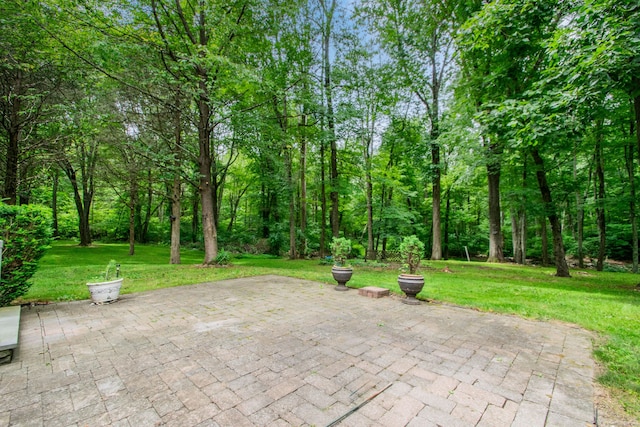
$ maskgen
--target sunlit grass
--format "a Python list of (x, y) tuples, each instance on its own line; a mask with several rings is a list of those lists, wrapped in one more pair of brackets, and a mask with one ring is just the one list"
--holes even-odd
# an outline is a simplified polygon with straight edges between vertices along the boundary
[[(607, 371), (601, 378), (601, 382), (615, 389), (628, 411), (640, 419), (640, 289), (637, 285), (640, 280), (640, 276), (627, 273), (597, 272), (589, 270), (573, 270), (571, 279), (554, 277), (552, 268), (454, 261), (426, 261), (419, 272), (425, 275), (425, 286), (419, 297), (498, 313), (507, 313), (535, 319), (566, 321), (598, 333), (601, 338), (596, 342), (595, 355), (607, 366)], [(71, 242), (57, 242), (41, 261), (39, 269), (32, 281), (33, 285), (21, 301), (58, 301), (88, 299), (89, 295), (85, 283), (102, 272), (110, 259), (119, 261), (124, 279), (123, 294), (226, 279), (269, 274), (283, 275), (334, 284), (328, 265), (322, 265), (316, 260), (289, 260), (266, 256), (243, 256), (232, 259), (232, 265), (225, 267), (202, 267), (203, 253), (196, 250), (182, 250), (182, 265), (169, 265), (169, 248), (165, 246), (137, 245), (135, 256), (129, 256), (127, 244), (98, 244), (89, 248), (82, 248)], [(382, 268), (357, 265), (349, 287), (376, 286), (388, 288), (393, 292), (400, 293), (396, 279), (398, 273), (397, 266)]]

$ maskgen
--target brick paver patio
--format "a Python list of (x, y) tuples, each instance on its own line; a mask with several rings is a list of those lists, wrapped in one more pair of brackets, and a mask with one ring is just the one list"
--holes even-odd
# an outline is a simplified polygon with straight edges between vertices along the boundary
[(0, 366), (0, 425), (51, 426), (326, 426), (389, 385), (388, 388), (338, 424), (342, 426), (592, 426), (594, 419), (594, 365), (591, 355), (591, 336), (581, 329), (562, 324), (531, 321), (442, 305), (407, 306), (396, 297), (368, 298), (355, 292), (334, 292), (331, 285), (277, 276), (263, 276), (124, 295), (117, 303), (99, 306), (83, 301), (23, 308), (19, 348), (12, 363)]

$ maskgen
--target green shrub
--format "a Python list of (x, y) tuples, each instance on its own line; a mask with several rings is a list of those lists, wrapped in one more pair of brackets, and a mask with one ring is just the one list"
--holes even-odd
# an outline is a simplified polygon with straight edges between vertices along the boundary
[(364, 258), (366, 252), (366, 248), (362, 245), (358, 243), (352, 243), (352, 246), (351, 251), (349, 255), (350, 258), (356, 258), (360, 257)]
[(354, 259), (350, 261), (352, 265), (358, 267), (380, 268), (385, 268), (390, 267), (388, 263), (379, 262), (375, 260)]
[(231, 258), (230, 253), (224, 250), (219, 250), (214, 262), (217, 265), (225, 266), (229, 264)]
[(415, 235), (411, 235), (403, 238), (399, 248), (404, 261), (403, 267), (409, 270), (409, 274), (415, 274), (420, 264), (420, 262), (424, 254), (425, 246), (423, 242)]
[(331, 248), (334, 264), (338, 266), (346, 266), (347, 259), (351, 252), (351, 240), (344, 238), (333, 238), (331, 245)]
[(288, 249), (288, 234), (280, 223), (276, 223), (271, 225), (269, 235), (267, 239), (269, 247), (268, 253), (272, 255), (279, 255), (285, 251), (285, 248)]
[(28, 291), (30, 285), (28, 281), (36, 272), (38, 260), (43, 256), (51, 241), (52, 234), (51, 223), (51, 213), (49, 209), (33, 205), (14, 206), (0, 203), (0, 238), (4, 243), (1, 263), (0, 286), (0, 306), (5, 306)]

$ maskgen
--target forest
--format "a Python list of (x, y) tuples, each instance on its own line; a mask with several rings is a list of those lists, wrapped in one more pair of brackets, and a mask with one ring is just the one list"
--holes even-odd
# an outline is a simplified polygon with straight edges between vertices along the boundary
[(131, 256), (138, 242), (171, 245), (170, 263), (180, 263), (180, 246), (201, 249), (208, 265), (225, 252), (271, 253), (296, 258), (326, 256), (332, 237), (350, 237), (355, 256), (371, 258), (396, 249), (403, 236), (416, 234), (426, 245), (426, 257), (435, 260), (472, 256), (496, 262), (555, 264), (556, 276), (569, 277), (569, 266), (615, 269), (621, 260), (638, 272), (637, 188), (640, 164), (640, 4), (635, 0), (224, 0), (4, 0), (0, 6), (0, 199), (8, 205), (38, 204), (50, 207), (55, 236), (87, 246), (94, 241), (128, 241)]

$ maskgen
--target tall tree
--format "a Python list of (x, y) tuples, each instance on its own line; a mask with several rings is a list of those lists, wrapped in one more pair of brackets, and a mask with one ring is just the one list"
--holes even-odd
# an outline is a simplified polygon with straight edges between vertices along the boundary
[[(200, 1), (186, 4), (165, 0), (150, 0), (141, 2), (117, 2), (108, 6), (97, 2), (87, 2), (80, 8), (72, 6), (60, 11), (56, 18), (83, 22), (83, 27), (91, 27), (93, 35), (104, 35), (106, 39), (97, 38), (92, 46), (58, 36), (59, 41), (86, 62), (122, 84), (145, 93), (155, 100), (179, 108), (183, 116), (197, 131), (197, 150), (195, 157), (198, 170), (198, 192), (205, 252), (204, 263), (212, 263), (218, 251), (216, 219), (219, 184), (217, 172), (219, 154), (215, 145), (217, 127), (224, 123), (240, 103), (250, 103), (255, 92), (249, 90), (250, 83), (258, 80), (246, 53), (262, 48), (259, 41), (263, 33), (261, 27), (267, 23), (266, 15), (261, 15), (261, 10), (268, 10), (269, 2), (240, 2), (231, 4), (217, 1)], [(164, 87), (179, 87), (187, 99), (177, 105), (173, 103), (175, 92), (161, 93), (152, 91), (156, 82), (161, 82)], [(156, 72), (138, 74), (129, 71), (118, 58), (131, 59), (127, 64), (138, 64), (140, 70)], [(51, 8), (53, 14), (61, 8)]]
[[(637, 36), (637, 30), (640, 25), (640, 6), (633, 0), (614, 1), (610, 0), (595, 0), (572, 3), (573, 8), (565, 15), (565, 19), (556, 32), (555, 36), (547, 45), (549, 56), (553, 58), (546, 74), (545, 84), (547, 88), (556, 88), (555, 96), (551, 103), (561, 106), (584, 121), (610, 120), (610, 112), (603, 111), (599, 108), (597, 114), (588, 107), (604, 105), (605, 100), (618, 98), (614, 91), (621, 91), (625, 93), (633, 107), (627, 110), (632, 127), (631, 135), (636, 141), (636, 152), (640, 151), (640, 78), (640, 40)], [(631, 212), (630, 218), (632, 229), (637, 229), (635, 212)], [(635, 253), (633, 263), (637, 264), (638, 253)], [(600, 217), (600, 227), (604, 218)], [(630, 208), (635, 211), (635, 205)], [(601, 238), (605, 237), (601, 231)]]
[(426, 113), (429, 136), (431, 161), (430, 173), (432, 186), (432, 232), (431, 259), (442, 259), (441, 192), (441, 150), (439, 138), (444, 92), (452, 70), (453, 54), (453, 21), (449, 10), (440, 2), (423, 2), (412, 0), (372, 0), (365, 2), (363, 10), (369, 15), (386, 51), (394, 60), (401, 85), (410, 89), (421, 103)]
[[(503, 106), (524, 98), (526, 94), (540, 78), (545, 56), (544, 42), (550, 37), (556, 27), (558, 18), (563, 15), (558, 13), (557, 2), (534, 2), (526, 0), (511, 0), (504, 2), (493, 2), (484, 4), (481, 10), (466, 21), (458, 39), (460, 48), (464, 87), (476, 106), (479, 121), (485, 125), (484, 143), (488, 183), (490, 236), (489, 261), (500, 261), (504, 259), (501, 227), (500, 182), (502, 158), (507, 147), (508, 136), (514, 126), (508, 114), (503, 114)], [(521, 155), (520, 159), (525, 159), (527, 155)]]
[(331, 211), (330, 220), (333, 237), (338, 237), (340, 228), (339, 207), (339, 195), (338, 154), (333, 100), (332, 65), (332, 55), (331, 51), (332, 41), (334, 37), (334, 27), (336, 12), (336, 0), (319, 0), (322, 10), (323, 19), (322, 22), (322, 39), (323, 85), (325, 101), (327, 131), (325, 136), (328, 140), (330, 149), (330, 189)]
[[(347, 40), (346, 47), (346, 54), (337, 63), (336, 75), (341, 79), (337, 82), (342, 89), (341, 100), (338, 111), (344, 122), (347, 136), (354, 141), (361, 158), (357, 161), (363, 166), (358, 172), (364, 182), (364, 195), (366, 207), (366, 229), (367, 235), (366, 256), (375, 260), (374, 219), (374, 158), (377, 142), (380, 138), (379, 130), (381, 126), (383, 111), (393, 104), (394, 90), (391, 84), (391, 71), (383, 64), (379, 53), (373, 43), (364, 41), (354, 35)], [(367, 30), (363, 28), (358, 31)]]
[[(98, 111), (106, 106), (100, 104), (97, 97), (89, 97), (82, 87), (75, 91), (74, 103), (67, 105), (66, 115), (68, 119), (60, 129), (61, 137), (52, 149), (53, 157), (69, 180), (72, 187), (74, 200), (78, 217), (80, 246), (89, 246), (92, 242), (90, 219), (90, 214), (95, 192), (95, 184), (100, 148), (100, 144), (108, 134), (106, 128), (109, 120), (108, 115)], [(94, 94), (100, 85), (98, 80), (92, 90)]]
[(0, 168), (0, 195), (6, 203), (13, 204), (18, 203), (18, 193), (21, 185), (26, 187), (25, 176), (20, 177), (20, 171), (28, 171), (28, 162), (38, 162), (33, 156), (46, 141), (38, 136), (38, 128), (51, 113), (52, 97), (58, 90), (62, 82), (60, 68), (55, 60), (56, 56), (47, 35), (32, 21), (31, 4), (25, 5), (18, 1), (9, 0), (0, 5), (0, 64), (0, 148), (3, 158)]
[[(298, 257), (298, 214), (297, 209), (298, 181), (296, 172), (297, 144), (303, 145), (305, 128), (296, 125), (299, 120), (306, 121), (305, 110), (309, 104), (308, 95), (308, 74), (313, 57), (310, 48), (310, 30), (303, 20), (308, 11), (304, 9), (298, 10), (292, 7), (289, 8), (275, 9), (271, 11), (273, 25), (270, 29), (272, 33), (269, 39), (274, 40), (270, 55), (263, 55), (267, 63), (263, 67), (267, 82), (264, 86), (273, 89), (267, 93), (271, 98), (271, 104), (278, 129), (276, 137), (280, 142), (284, 158), (284, 177), (288, 207), (289, 255), (292, 260)], [(300, 162), (303, 162), (306, 148), (300, 147)], [(305, 165), (301, 165), (299, 169), (303, 175)]]
[[(211, 92), (216, 89), (218, 69), (211, 66), (215, 64), (208, 58), (209, 48), (217, 42), (221, 42), (218, 49), (213, 51), (224, 57), (228, 46), (227, 41), (232, 42), (236, 31), (231, 28), (234, 21), (239, 22), (245, 12), (244, 8), (229, 8), (223, 18), (222, 25), (208, 25), (208, 15), (205, 5), (202, 1), (198, 6), (184, 10), (180, 1), (173, 4), (160, 0), (151, 0), (151, 9), (157, 33), (160, 37), (164, 48), (159, 52), (169, 72), (175, 75), (177, 79), (184, 79), (190, 85), (189, 92), (196, 104), (197, 116), (196, 124), (198, 132), (198, 165), (200, 177), (199, 190), (201, 201), (205, 255), (204, 264), (212, 263), (217, 255), (217, 231), (215, 226), (212, 187), (212, 155), (211, 150), (212, 118), (214, 106), (211, 99)], [(189, 65), (186, 69), (180, 66), (181, 62)]]

